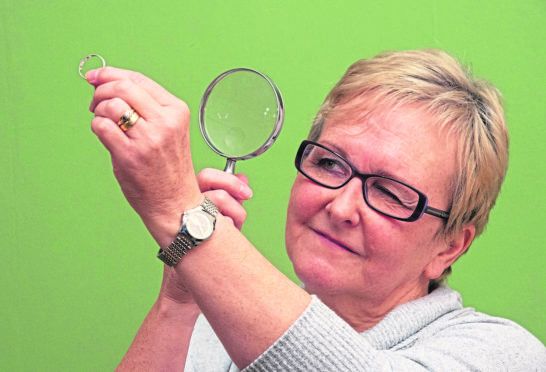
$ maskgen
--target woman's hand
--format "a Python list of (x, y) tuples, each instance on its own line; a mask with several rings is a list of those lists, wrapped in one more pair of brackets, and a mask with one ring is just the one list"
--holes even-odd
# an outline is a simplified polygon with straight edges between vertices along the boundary
[(248, 185), (248, 180), (246, 176), (242, 174), (235, 175), (216, 169), (208, 168), (202, 170), (197, 176), (197, 180), (201, 191), (216, 205), (223, 216), (230, 218), (236, 227), (240, 230), (246, 218), (246, 212), (242, 205), (243, 201), (249, 199), (252, 195), (252, 191)]
[[(111, 154), (114, 173), (128, 202), (140, 216), (152, 235), (161, 247), (165, 247), (171, 242), (180, 226), (180, 216), (183, 211), (199, 205), (203, 199), (198, 186), (191, 159), (189, 135), (189, 119), (190, 115), (187, 105), (153, 81), (139, 73), (107, 67), (88, 72), (85, 79), (96, 88), (90, 107), (95, 116), (91, 124), (93, 131)], [(140, 116), (134, 127), (124, 133), (117, 125), (119, 118), (132, 107)]]

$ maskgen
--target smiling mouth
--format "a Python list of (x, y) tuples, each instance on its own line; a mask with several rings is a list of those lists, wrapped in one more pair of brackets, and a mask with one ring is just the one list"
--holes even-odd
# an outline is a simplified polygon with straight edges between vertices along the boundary
[(320, 240), (325, 240), (328, 245), (338, 249), (346, 251), (356, 255), (357, 253), (350, 249), (342, 243), (335, 239), (334, 239), (327, 235), (316, 230), (312, 230), (322, 239)]

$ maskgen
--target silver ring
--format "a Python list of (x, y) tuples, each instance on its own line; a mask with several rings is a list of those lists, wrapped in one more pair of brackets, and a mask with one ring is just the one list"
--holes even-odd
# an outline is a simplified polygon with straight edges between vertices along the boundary
[(104, 58), (98, 54), (90, 54), (83, 58), (79, 65), (78, 72), (80, 76), (84, 79), (85, 79), (85, 77), (82, 72), (83, 67), (88, 60), (94, 57), (98, 57), (102, 62), (102, 67), (104, 68), (106, 65)]

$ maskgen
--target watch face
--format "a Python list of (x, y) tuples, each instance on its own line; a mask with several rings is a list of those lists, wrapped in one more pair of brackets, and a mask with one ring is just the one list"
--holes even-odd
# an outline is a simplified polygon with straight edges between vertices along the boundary
[(212, 222), (210, 218), (208, 217), (206, 212), (202, 211), (195, 211), (187, 216), (186, 221), (186, 228), (189, 234), (193, 237), (200, 240), (206, 240), (212, 235), (214, 227)]

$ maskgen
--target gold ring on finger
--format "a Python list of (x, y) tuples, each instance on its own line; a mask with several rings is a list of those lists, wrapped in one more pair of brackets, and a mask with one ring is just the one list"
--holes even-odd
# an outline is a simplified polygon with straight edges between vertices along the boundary
[(133, 109), (129, 109), (122, 115), (118, 121), (118, 125), (122, 131), (126, 132), (129, 129), (134, 126), (140, 117), (138, 113)]

